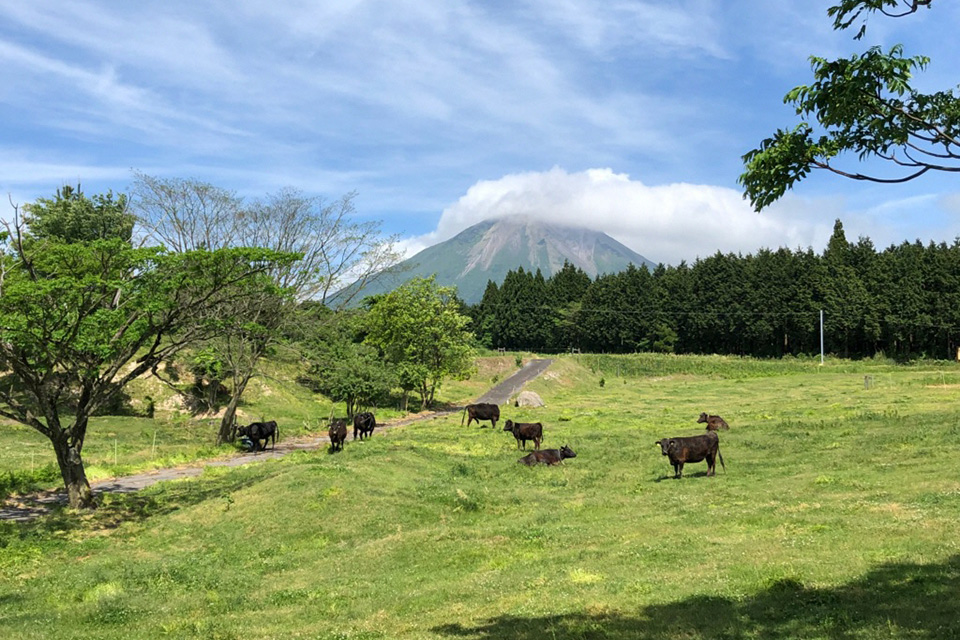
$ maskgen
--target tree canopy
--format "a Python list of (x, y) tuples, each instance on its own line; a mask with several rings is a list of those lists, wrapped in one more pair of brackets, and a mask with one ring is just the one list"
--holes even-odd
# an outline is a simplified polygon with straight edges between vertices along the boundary
[[(232, 392), (221, 420), (217, 441), (231, 440), (238, 403), (267, 351), (282, 343), (285, 330), (299, 318), (293, 303), (306, 300), (328, 301), (331, 293), (343, 288), (351, 294), (338, 297), (337, 304), (342, 307), (361, 291), (370, 277), (398, 260), (394, 238), (381, 235), (379, 222), (356, 220), (355, 193), (348, 193), (333, 201), (309, 196), (289, 187), (259, 199), (245, 201), (232, 192), (198, 180), (152, 177), (138, 172), (134, 190), (134, 209), (149, 238), (178, 252), (236, 246), (261, 247), (299, 256), (298, 260), (275, 265), (263, 276), (272, 279), (273, 287), (261, 282), (246, 296), (237, 298), (237, 306), (229, 316), (243, 320), (225, 324), (215, 346), (230, 375)], [(348, 280), (355, 283), (351, 288), (344, 287)]]
[(436, 391), (446, 377), (465, 377), (471, 373), (473, 365), (473, 334), (466, 329), (471, 319), (460, 313), (461, 306), (455, 295), (455, 288), (437, 286), (434, 276), (426, 279), (416, 278), (377, 299), (369, 310), (366, 323), (367, 333), (365, 342), (377, 348), (386, 359), (397, 367), (402, 382), (419, 391), (422, 408), (429, 408), (433, 403)]
[[(913, 76), (928, 65), (930, 59), (923, 55), (905, 56), (902, 44), (885, 51), (875, 46), (860, 54), (834, 61), (812, 55), (813, 83), (792, 88), (783, 101), (794, 106), (800, 122), (792, 127), (781, 129), (744, 155), (745, 170), (738, 179), (746, 196), (757, 211), (769, 206), (815, 169), (823, 169), (850, 179), (883, 183), (900, 183), (912, 180), (930, 171), (960, 172), (960, 95), (953, 89), (929, 93), (917, 91), (911, 83)], [(932, 4), (932, 0), (844, 0), (828, 10), (837, 30), (848, 29), (869, 14), (878, 12), (891, 17), (906, 16)], [(893, 171), (864, 173), (837, 165), (843, 154), (852, 154), (860, 161), (877, 158)], [(867, 32), (864, 21), (854, 38), (860, 39)]]
[[(215, 334), (229, 311), (248, 288), (239, 285), (295, 257), (264, 249), (237, 248), (214, 251), (196, 250), (174, 255), (156, 247), (132, 247), (124, 197), (115, 200), (109, 195), (88, 199), (79, 191), (63, 189), (53, 198), (30, 206), (24, 218), (15, 207), (13, 222), (8, 223), (0, 258), (0, 415), (35, 429), (51, 440), (72, 507), (89, 507), (94, 504), (83, 466), (82, 451), (90, 416), (116, 396), (125, 385), (189, 345)], [(99, 220), (112, 220), (91, 238), (75, 221), (89, 215)]]

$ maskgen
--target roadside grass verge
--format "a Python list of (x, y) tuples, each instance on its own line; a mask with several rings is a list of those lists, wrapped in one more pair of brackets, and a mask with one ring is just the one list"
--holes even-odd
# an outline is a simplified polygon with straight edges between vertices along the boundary
[[(0, 638), (41, 638), (561, 638), (950, 638), (958, 633), (960, 580), (960, 396), (936, 367), (889, 367), (870, 362), (763, 376), (681, 372), (610, 377), (599, 387), (597, 372), (567, 355), (532, 385), (548, 405), (541, 409), (503, 408), (502, 419), (544, 422), (547, 448), (569, 444), (579, 456), (556, 467), (524, 468), (513, 438), (499, 429), (462, 427), (454, 415), (378, 433), (368, 441), (347, 443), (344, 452), (311, 451), (240, 468), (208, 470), (201, 478), (159, 484), (136, 494), (109, 497), (96, 513), (79, 515), (64, 511), (28, 524), (0, 523)], [(688, 465), (679, 481), (653, 441), (666, 436), (700, 434), (699, 412), (723, 414), (732, 429), (719, 435), (727, 470), (706, 478), (704, 463)], [(863, 375), (874, 375), (877, 384), (865, 389)]]

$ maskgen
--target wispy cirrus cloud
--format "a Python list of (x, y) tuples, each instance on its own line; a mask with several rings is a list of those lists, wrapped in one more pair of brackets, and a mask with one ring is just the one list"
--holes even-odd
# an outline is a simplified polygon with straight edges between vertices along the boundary
[[(0, 4), (0, 135), (8, 158), (19, 156), (0, 186), (36, 196), (47, 196), (64, 180), (80, 179), (91, 189), (124, 188), (130, 167), (157, 175), (199, 178), (255, 196), (288, 184), (328, 196), (358, 190), (358, 205), (367, 217), (384, 219), (387, 230), (423, 237), (486, 182), (503, 186), (509, 176), (551, 175), (550, 167), (564, 167), (569, 176), (552, 184), (571, 198), (582, 191), (562, 189), (597, 167), (610, 167), (612, 176), (629, 175), (630, 189), (617, 193), (653, 207), (677, 207), (671, 196), (692, 204), (695, 194), (744, 221), (736, 183), (741, 155), (794, 116), (781, 99), (786, 89), (809, 78), (808, 53), (844, 53), (855, 45), (846, 34), (834, 34), (824, 13), (831, 0), (801, 6), (789, 0), (676, 0), (557, 0), (415, 2), (411, 0), (347, 0), (336, 2), (238, 0), (229, 4), (171, 0), (161, 3), (33, 0)], [(863, 196), (864, 188), (809, 179), (797, 193), (824, 201), (847, 220), (883, 203), (884, 197)], [(949, 25), (960, 9), (947, 4), (921, 17), (931, 54), (950, 61), (957, 48)], [(636, 248), (664, 261), (680, 252), (668, 244), (663, 250)], [(930, 200), (917, 204), (936, 216), (936, 204)], [(892, 32), (911, 21), (884, 22)], [(890, 199), (915, 195), (905, 188)], [(599, 183), (588, 191), (599, 199)]]

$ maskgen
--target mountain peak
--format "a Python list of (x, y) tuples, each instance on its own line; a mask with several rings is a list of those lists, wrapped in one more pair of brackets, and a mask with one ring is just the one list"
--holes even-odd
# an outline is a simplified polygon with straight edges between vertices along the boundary
[(532, 271), (540, 269), (546, 279), (561, 269), (566, 261), (595, 278), (598, 274), (619, 272), (631, 264), (653, 268), (654, 264), (604, 233), (582, 228), (557, 224), (527, 215), (515, 215), (485, 220), (466, 229), (450, 239), (427, 248), (401, 263), (396, 273), (385, 274), (367, 286), (361, 296), (389, 291), (413, 277), (436, 274), (438, 285), (456, 285), (461, 299), (470, 304), (479, 302), (489, 279), (500, 285), (507, 273), (520, 267)]

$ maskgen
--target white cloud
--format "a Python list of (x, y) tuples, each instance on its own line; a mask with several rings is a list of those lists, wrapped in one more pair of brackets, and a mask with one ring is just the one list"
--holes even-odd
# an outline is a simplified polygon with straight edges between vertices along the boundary
[(607, 168), (570, 173), (559, 167), (548, 171), (513, 174), (498, 179), (477, 182), (455, 203), (445, 209), (435, 231), (406, 241), (406, 246), (412, 251), (448, 239), (464, 229), (485, 219), (521, 214), (560, 224), (586, 227), (606, 233), (653, 261), (675, 264), (682, 260), (692, 261), (718, 252), (751, 253), (762, 247), (821, 248), (830, 236), (834, 219), (843, 216), (842, 202), (829, 200), (814, 202), (790, 198), (760, 214), (754, 212), (738, 191), (723, 187), (682, 183), (650, 186)]

